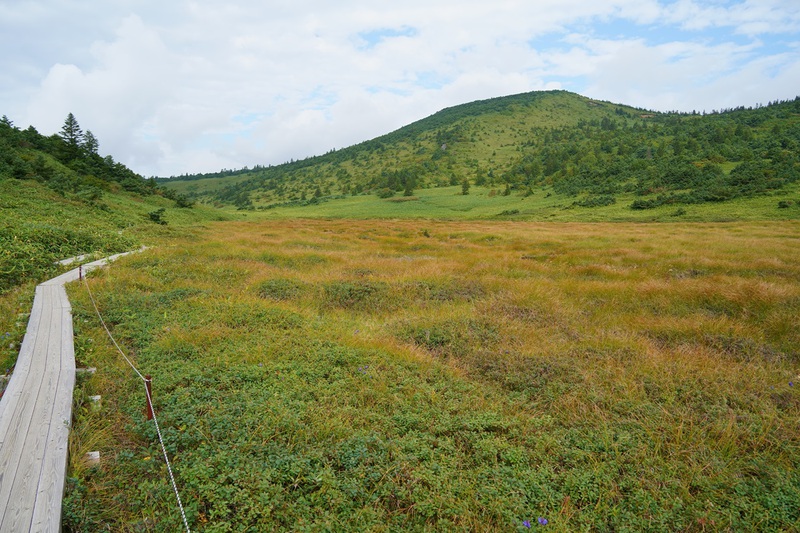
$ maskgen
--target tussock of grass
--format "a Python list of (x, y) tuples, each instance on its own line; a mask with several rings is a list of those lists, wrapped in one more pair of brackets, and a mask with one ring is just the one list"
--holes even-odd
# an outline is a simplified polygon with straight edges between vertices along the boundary
[[(791, 530), (797, 527), (800, 492), (800, 410), (799, 377), (800, 268), (796, 260), (797, 223), (605, 225), (468, 222), (395, 222), (292, 221), (229, 224), (199, 232), (191, 250), (165, 247), (121, 260), (113, 269), (92, 274), (91, 283), (109, 323), (144, 371), (154, 376), (155, 400), (193, 530), (513, 530), (532, 517), (545, 516), (557, 530)], [(151, 428), (143, 419), (140, 387), (108, 349), (80, 288), (71, 286), (81, 358), (102, 369), (82, 387), (104, 395), (104, 413), (113, 424), (103, 425), (79, 416), (75, 447), (90, 441), (109, 457), (96, 469), (73, 467), (65, 514), (67, 528), (172, 531), (180, 525)]]

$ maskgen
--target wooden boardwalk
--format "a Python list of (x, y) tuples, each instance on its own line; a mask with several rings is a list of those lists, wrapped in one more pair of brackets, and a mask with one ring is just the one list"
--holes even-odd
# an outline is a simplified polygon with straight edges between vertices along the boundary
[[(61, 525), (61, 501), (63, 496), (67, 463), (68, 435), (71, 422), (73, 389), (75, 381), (75, 366), (71, 309), (64, 286), (68, 282), (78, 280), (80, 272), (77, 268), (37, 286), (28, 325), (13, 374), (0, 402), (0, 533), (29, 532), (59, 532)], [(84, 272), (102, 265), (125, 254), (120, 254), (82, 266)]]

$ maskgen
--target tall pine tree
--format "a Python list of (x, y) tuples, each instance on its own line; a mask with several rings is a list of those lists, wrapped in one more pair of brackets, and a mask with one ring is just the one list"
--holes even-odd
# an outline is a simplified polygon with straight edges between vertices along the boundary
[(59, 135), (66, 144), (66, 153), (67, 159), (73, 159), (79, 157), (81, 153), (81, 148), (84, 139), (84, 135), (74, 115), (70, 112), (65, 120), (64, 124)]

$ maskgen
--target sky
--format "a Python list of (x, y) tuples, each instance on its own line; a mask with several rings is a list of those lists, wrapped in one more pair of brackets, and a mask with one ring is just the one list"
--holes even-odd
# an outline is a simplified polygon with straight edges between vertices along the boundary
[(401, 0), (225, 0), (0, 0), (0, 112), (22, 129), (31, 125), (46, 136), (59, 132), (68, 113), (74, 114), (83, 130), (91, 130), (100, 142), (99, 151), (145, 176), (168, 176), (274, 164), (321, 154), (377, 137), (451, 106), (478, 100), (537, 90), (563, 89), (594, 98), (653, 110), (708, 111), (788, 99), (800, 96), (800, 0)]

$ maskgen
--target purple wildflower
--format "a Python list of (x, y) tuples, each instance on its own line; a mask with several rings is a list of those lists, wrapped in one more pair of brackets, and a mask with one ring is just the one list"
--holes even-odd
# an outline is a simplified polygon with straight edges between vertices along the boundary
[(548, 524), (548, 520), (546, 518), (540, 517), (538, 519), (538, 523), (541, 525), (546, 525)]
[(531, 524), (529, 520), (524, 520), (523, 523), (522, 523), (525, 528), (531, 528)]

